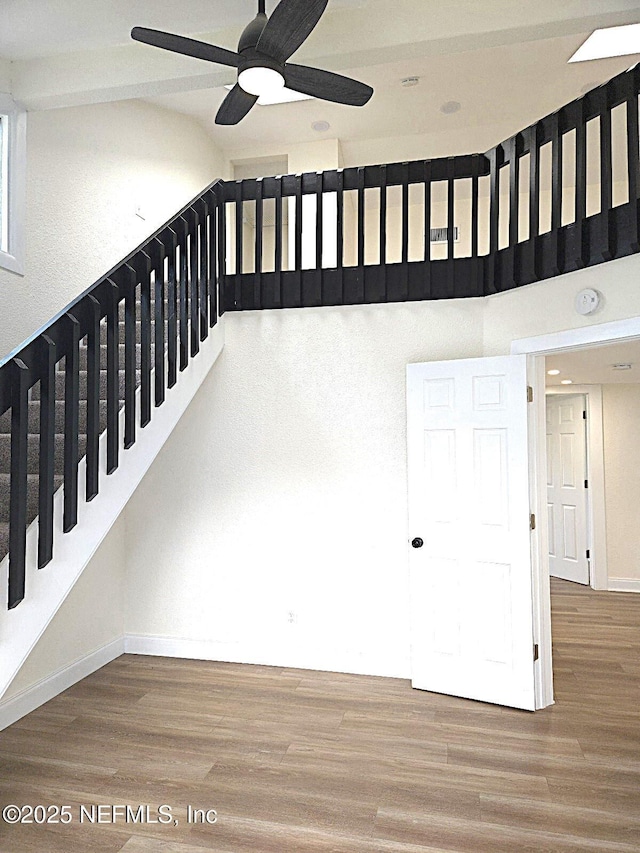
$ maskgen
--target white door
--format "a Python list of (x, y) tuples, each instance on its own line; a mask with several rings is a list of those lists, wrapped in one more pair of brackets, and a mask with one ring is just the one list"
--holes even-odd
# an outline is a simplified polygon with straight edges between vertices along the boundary
[(412, 662), (412, 684), (417, 688), (530, 710), (534, 709), (534, 659), (528, 449), (526, 356), (512, 356), (408, 365), (408, 445)]
[(586, 421), (584, 415), (586, 411), (585, 395), (549, 395), (546, 399), (547, 439), (549, 558), (549, 568), (551, 576), (588, 585), (590, 581), (589, 563), (587, 555), (588, 539), (587, 502)]

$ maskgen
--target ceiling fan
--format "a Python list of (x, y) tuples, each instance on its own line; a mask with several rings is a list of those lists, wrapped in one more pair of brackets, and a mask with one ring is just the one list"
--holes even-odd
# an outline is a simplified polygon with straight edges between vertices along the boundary
[(344, 76), (308, 66), (292, 64), (287, 61), (309, 36), (327, 7), (328, 0), (281, 0), (269, 19), (265, 12), (265, 0), (258, 0), (258, 15), (247, 25), (240, 38), (237, 53), (220, 47), (181, 36), (141, 27), (134, 27), (130, 35), (134, 40), (185, 55), (238, 68), (238, 81), (223, 102), (216, 116), (216, 123), (222, 125), (237, 125), (249, 112), (260, 96), (284, 87), (309, 96), (348, 105), (364, 106), (374, 93), (370, 86)]

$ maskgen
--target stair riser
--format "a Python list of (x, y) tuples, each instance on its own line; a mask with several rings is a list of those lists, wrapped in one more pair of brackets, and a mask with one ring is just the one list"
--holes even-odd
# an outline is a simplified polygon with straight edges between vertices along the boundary
[[(87, 371), (87, 366), (88, 350), (85, 346), (81, 346), (79, 353), (79, 367), (81, 371)], [(106, 370), (108, 357), (108, 349), (106, 345), (100, 345), (100, 366), (101, 370)], [(123, 370), (125, 366), (125, 345), (121, 343), (118, 347), (119, 369)], [(142, 350), (141, 345), (136, 344), (135, 363), (136, 369), (139, 370), (141, 365), (141, 354)], [(151, 363), (153, 366), (154, 352), (154, 347), (152, 343), (151, 350)], [(63, 368), (59, 368), (59, 372), (63, 373)]]
[[(31, 401), (29, 404), (29, 411), (28, 428), (30, 433), (39, 433), (40, 425), (40, 405), (39, 401)], [(64, 433), (65, 414), (63, 401), (57, 401), (55, 405), (55, 432), (60, 433)], [(85, 432), (87, 428), (87, 408), (86, 401), (81, 401), (79, 409), (79, 428), (81, 432)], [(11, 429), (11, 412), (9, 411), (0, 417), (0, 433), (9, 433)], [(101, 400), (99, 404), (100, 410), (100, 424), (99, 431), (102, 432), (106, 429), (106, 420), (107, 406), (106, 401)]]
[[(39, 510), (39, 477), (36, 475), (29, 475), (27, 482), (27, 524), (34, 520), (38, 514)], [(8, 521), (9, 517), (10, 495), (10, 479), (8, 474), (0, 474), (0, 505), (3, 509), (2, 513), (3, 519)], [(62, 484), (62, 478), (58, 476), (55, 481), (55, 489), (59, 488)], [(3, 554), (0, 554), (0, 559), (2, 559)]]
[[(65, 395), (65, 374), (61, 372), (56, 375), (56, 399), (63, 400)], [(106, 399), (107, 393), (107, 375), (106, 370), (100, 372), (100, 382), (99, 395), (101, 399)], [(79, 376), (80, 382), (80, 400), (86, 399), (87, 391), (87, 375), (86, 371), (81, 371)], [(124, 401), (125, 381), (124, 370), (119, 373), (119, 399)], [(31, 400), (40, 400), (40, 387), (37, 383), (31, 391)], [(136, 386), (140, 384), (140, 372), (136, 371)]]
[[(39, 435), (29, 435), (28, 440), (27, 471), (31, 474), (37, 474), (39, 470)], [(10, 473), (10, 455), (11, 439), (10, 435), (2, 434), (0, 438), (0, 473)], [(64, 435), (55, 435), (55, 444), (54, 469), (56, 474), (63, 474), (64, 447)], [(86, 439), (85, 435), (79, 435), (79, 459), (85, 455), (86, 445)], [(3, 509), (1, 520), (6, 520), (6, 515)]]

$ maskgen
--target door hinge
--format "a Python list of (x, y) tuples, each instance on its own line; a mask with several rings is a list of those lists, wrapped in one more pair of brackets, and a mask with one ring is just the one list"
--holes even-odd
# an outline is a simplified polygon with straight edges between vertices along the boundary
[(532, 403), (534, 399), (534, 395), (533, 388), (532, 386), (527, 386), (527, 402)]
[(586, 552), (586, 557), (588, 561), (590, 558), (590, 549), (587, 549)]
[(539, 644), (534, 644), (533, 650), (534, 662), (536, 662), (539, 658)]
[(585, 479), (584, 484), (585, 489), (588, 489), (589, 487), (589, 483), (588, 479)]
[(587, 412), (585, 411), (583, 411), (583, 419), (586, 420), (587, 418)]
[(536, 518), (535, 514), (531, 513), (530, 516), (530, 527), (531, 531), (535, 530), (536, 528)]

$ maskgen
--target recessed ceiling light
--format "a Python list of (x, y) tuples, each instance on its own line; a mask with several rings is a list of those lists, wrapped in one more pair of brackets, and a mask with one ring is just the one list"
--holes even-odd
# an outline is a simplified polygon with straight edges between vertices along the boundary
[(632, 364), (630, 363), (616, 363), (611, 367), (615, 370), (628, 370), (632, 369)]
[(569, 379), (564, 379), (566, 380), (561, 380), (561, 384), (566, 385), (574, 384), (573, 383), (573, 381)]
[(552, 369), (548, 371), (547, 372), (549, 376), (555, 376), (559, 375), (561, 371), (557, 369)]
[(453, 114), (457, 112), (461, 109), (461, 105), (459, 102), (451, 100), (441, 105), (440, 110), (443, 114)]
[(325, 132), (329, 130), (331, 126), (328, 121), (323, 120), (313, 122), (311, 126), (313, 130), (320, 133)]
[[(260, 106), (267, 106), (307, 100), (312, 100), (311, 96), (306, 95), (283, 87), (267, 94), (264, 94), (259, 97), (257, 103)], [(230, 90), (234, 88), (233, 85), (227, 85), (223, 88)]]
[(569, 60), (569, 62), (578, 62), (640, 53), (640, 24), (633, 24), (595, 30)]

